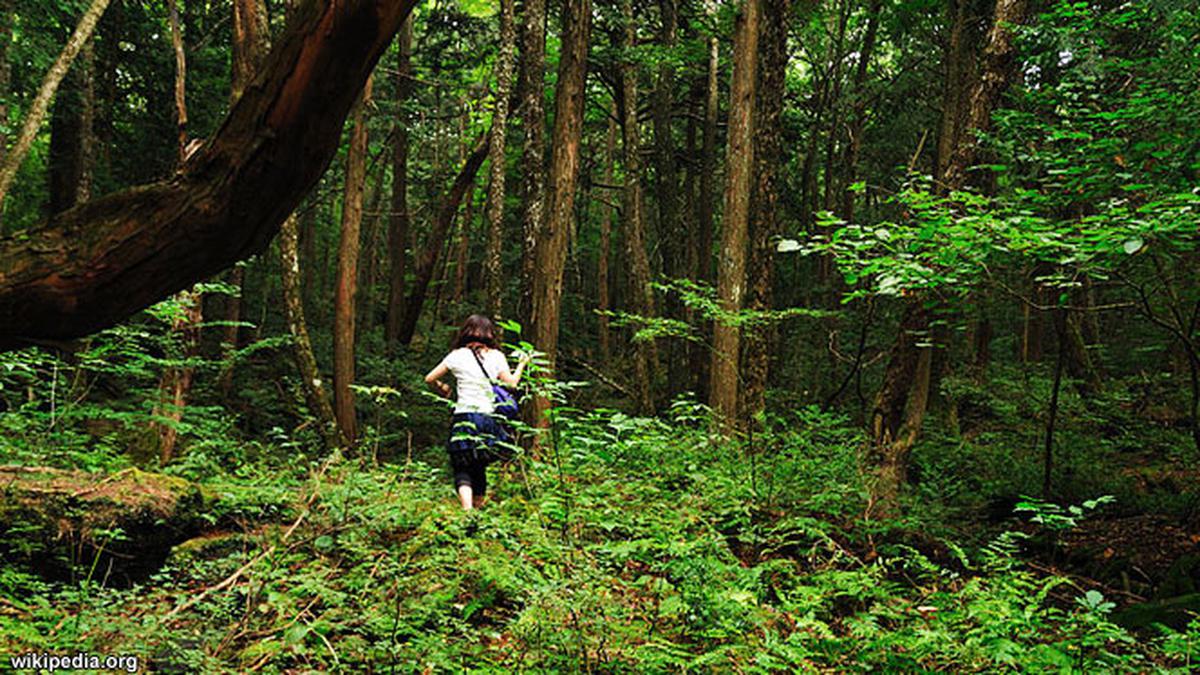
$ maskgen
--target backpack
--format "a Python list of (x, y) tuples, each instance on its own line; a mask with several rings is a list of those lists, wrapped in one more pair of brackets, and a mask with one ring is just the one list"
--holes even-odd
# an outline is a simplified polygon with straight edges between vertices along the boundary
[[(519, 416), (519, 406), (515, 396), (500, 384), (491, 383), (494, 401), (494, 413), (510, 421), (515, 421)], [(491, 382), (491, 378), (478, 355), (474, 350), (470, 350), (486, 379)]]

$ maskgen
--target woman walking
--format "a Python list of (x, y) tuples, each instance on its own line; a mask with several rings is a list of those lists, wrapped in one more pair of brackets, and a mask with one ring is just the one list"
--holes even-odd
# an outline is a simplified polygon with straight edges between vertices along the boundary
[(527, 355), (522, 356), (515, 371), (510, 371), (507, 359), (499, 348), (496, 326), (490, 318), (476, 313), (467, 319), (454, 338), (450, 351), (437, 366), (426, 375), (425, 381), (432, 390), (446, 398), (451, 398), (452, 388), (441, 379), (448, 373), (454, 376), (456, 392), (451, 431), (447, 447), (453, 469), (456, 491), (464, 509), (469, 510), (482, 505), (487, 489), (486, 466), (495, 456), (496, 444), (511, 442), (510, 436), (496, 416), (496, 398), (492, 384), (494, 379), (509, 387), (516, 387), (529, 360)]

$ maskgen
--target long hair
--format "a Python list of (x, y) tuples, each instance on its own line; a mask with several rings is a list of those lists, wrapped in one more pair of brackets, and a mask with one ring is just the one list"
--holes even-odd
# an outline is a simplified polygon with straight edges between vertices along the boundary
[(453, 339), (451, 349), (466, 347), (477, 353), (482, 346), (494, 349), (499, 347), (497, 326), (489, 317), (479, 314), (474, 314), (468, 317)]

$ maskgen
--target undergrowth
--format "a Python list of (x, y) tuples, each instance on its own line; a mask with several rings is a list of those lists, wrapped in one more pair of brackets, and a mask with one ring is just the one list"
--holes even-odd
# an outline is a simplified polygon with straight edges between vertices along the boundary
[(1195, 662), (1200, 627), (1136, 638), (1110, 621), (1113, 602), (1062, 577), (1035, 572), (1022, 562), (1013, 533), (970, 546), (945, 530), (908, 521), (886, 524), (864, 520), (867, 492), (858, 468), (859, 434), (841, 418), (807, 408), (767, 421), (767, 430), (737, 444), (711, 440), (704, 407), (683, 401), (662, 419), (635, 418), (610, 410), (558, 409), (555, 429), (537, 458), (524, 454), (494, 474), (491, 501), (470, 515), (457, 509), (443, 466), (416, 458), (380, 463), (369, 457), (316, 461), (286, 441), (244, 453), (259, 460), (230, 465), (216, 448), (171, 466), (218, 496), (212, 529), (202, 539), (177, 548), (159, 573), (130, 589), (105, 588), (97, 581), (53, 585), (16, 568), (0, 568), (0, 648), (10, 653), (32, 650), (139, 654), (155, 672), (277, 672), (314, 670), (424, 672), (669, 672), (924, 671), (1187, 672)]

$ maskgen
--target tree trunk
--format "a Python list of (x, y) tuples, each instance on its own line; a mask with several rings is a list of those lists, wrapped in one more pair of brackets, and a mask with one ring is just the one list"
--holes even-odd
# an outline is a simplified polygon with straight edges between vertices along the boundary
[(94, 200), (59, 215), (54, 221), (30, 228), (19, 237), (0, 237), (0, 350), (78, 337), (112, 325), (141, 309), (264, 249), (304, 194), (317, 182), (335, 153), (342, 125), (359, 89), (412, 7), (412, 0), (391, 3), (350, 0), (338, 3), (306, 5), (264, 68), (212, 138), (173, 177)]
[(951, 190), (960, 189), (964, 184), (967, 170), (974, 164), (978, 143), (978, 135), (987, 132), (990, 127), (992, 113), (1012, 75), (1012, 64), (1015, 51), (1013, 43), (1013, 28), (1024, 20), (1026, 0), (996, 0), (992, 23), (981, 58), (979, 77), (971, 91), (962, 134), (957, 138), (943, 176), (943, 183)]
[(265, 0), (233, 0), (233, 25), (231, 67), (231, 80), (232, 86), (231, 101), (235, 101), (242, 96), (246, 88), (256, 75), (269, 51), (270, 44), (269, 23)]
[(474, 216), (474, 184), (468, 188), (465, 198), (465, 206), (460, 226), (455, 255), (453, 291), (451, 297), (453, 305), (462, 303), (466, 292), (466, 270), (469, 258), (469, 243), (472, 236), (472, 231)]
[[(672, 113), (675, 72), (672, 64), (677, 40), (677, 0), (659, 0), (661, 23), (660, 43), (666, 55), (660, 59), (652, 105), (654, 139), (655, 185), (658, 221), (657, 233), (662, 262), (662, 274), (669, 279), (684, 276), (687, 255), (685, 249), (687, 240), (680, 217), (679, 198), (679, 184), (672, 130)], [(686, 388), (687, 364), (684, 346), (674, 339), (665, 344), (668, 369), (668, 397), (673, 397)], [(668, 294), (664, 300), (663, 316), (674, 319), (683, 319), (683, 310), (676, 294)]]
[(509, 101), (512, 91), (515, 54), (515, 35), (514, 0), (500, 0), (499, 33), (499, 51), (496, 64), (497, 87), (489, 152), (490, 169), (486, 211), (488, 224), (487, 249), (485, 260), (487, 287), (488, 309), (492, 317), (498, 317), (502, 315), (503, 293), (502, 244), (504, 239), (503, 224), (506, 169), (505, 155)]
[(282, 224), (279, 239), (279, 249), (283, 298), (283, 311), (292, 339), (292, 348), (308, 410), (316, 419), (320, 434), (328, 449), (343, 446), (344, 442), (339, 433), (332, 408), (321, 379), (306, 325), (301, 288), (300, 263), (298, 253), (298, 218), (294, 213)]
[[(623, 202), (624, 237), (629, 264), (629, 289), (630, 307), (633, 313), (649, 318), (655, 314), (649, 259), (647, 254), (640, 154), (639, 126), (637, 115), (637, 63), (627, 59), (621, 65), (621, 116), (623, 132), (623, 149), (624, 179)], [(644, 414), (650, 414), (654, 407), (652, 389), (655, 368), (652, 341), (635, 341), (635, 376), (638, 410)], [(622, 50), (631, 60), (636, 45), (636, 28), (631, 0), (624, 0), (622, 4), (625, 23)]]
[(961, 108), (965, 98), (962, 93), (969, 86), (965, 76), (965, 60), (969, 52), (974, 52), (967, 45), (967, 16), (969, 9), (970, 0), (950, 0), (951, 23), (949, 39), (946, 48), (944, 60), (945, 76), (943, 88), (942, 107), (934, 169), (934, 176), (943, 176), (957, 142), (957, 134), (961, 126), (960, 120), (963, 116)]
[(346, 165), (340, 239), (337, 264), (338, 276), (334, 299), (333, 354), (334, 371), (333, 376), (334, 410), (339, 430), (348, 445), (355, 445), (357, 438), (357, 428), (354, 393), (351, 387), (354, 381), (354, 362), (356, 305), (361, 224), (366, 165), (366, 154), (368, 141), (366, 111), (371, 99), (372, 79), (368, 77), (355, 113)]
[(545, 170), (545, 113), (543, 101), (544, 92), (546, 0), (525, 0), (523, 8), (519, 89), (521, 97), (521, 111), (524, 136), (522, 152), (521, 169), (524, 190), (523, 201), (521, 288), (518, 316), (532, 325), (532, 296), (535, 276), (542, 272), (534, 267), (538, 241), (543, 229), (547, 194)]
[[(728, 128), (724, 222), (722, 228), (722, 243), (718, 260), (718, 276), (717, 293), (721, 311), (731, 314), (741, 311), (746, 279), (746, 255), (750, 196), (752, 185), (755, 92), (757, 76), (759, 26), (762, 0), (743, 0), (736, 22)], [(740, 329), (725, 319), (717, 319), (714, 328), (710, 405), (723, 431), (731, 432), (738, 412)]]
[(397, 108), (401, 111), (398, 116), (392, 156), (392, 197), (389, 224), (389, 242), (388, 246), (390, 263), (388, 303), (385, 324), (385, 340), (390, 350), (399, 338), (403, 322), (405, 283), (407, 267), (410, 220), (407, 196), (409, 140), (408, 120), (402, 112), (413, 89), (411, 60), (413, 33), (412, 17), (404, 21), (399, 37), (396, 78), (395, 82)]
[[(239, 99), (269, 51), (269, 30), (264, 0), (234, 0), (231, 48), (231, 103)], [(239, 346), (239, 336), (242, 320), (242, 308), (245, 285), (245, 271), (243, 266), (236, 266), (229, 271), (226, 281), (235, 291), (226, 296), (223, 321), (224, 325), (223, 346), (230, 352), (236, 351)], [(234, 372), (231, 363), (222, 374), (219, 385), (224, 395), (230, 396)]]
[[(708, 54), (704, 93), (704, 116), (698, 192), (696, 203), (696, 220), (698, 232), (695, 238), (696, 254), (698, 260), (696, 280), (704, 284), (711, 284), (714, 278), (713, 267), (713, 253), (715, 196), (717, 191), (717, 135), (719, 115), (719, 38), (714, 34), (708, 40)], [(693, 367), (697, 397), (701, 400), (708, 400), (711, 355), (697, 348), (694, 352)], [(717, 9), (716, 0), (705, 0), (705, 10), (709, 20), (715, 20)], [(712, 321), (705, 321), (702, 327), (702, 338), (707, 343), (711, 343), (713, 327)]]
[(873, 0), (868, 8), (868, 21), (858, 59), (853, 85), (853, 104), (847, 138), (843, 150), (843, 168), (841, 218), (848, 223), (854, 220), (855, 192), (851, 188), (856, 181), (858, 157), (861, 147), (867, 119), (866, 109), (868, 101), (864, 90), (867, 76), (876, 41), (880, 16), (882, 12), (882, 0)]
[(58, 57), (47, 73), (31, 105), (13, 146), (4, 154), (4, 162), (0, 166), (0, 203), (1, 207), (14, 179), (30, 148), (58, 88), (76, 57), (84, 47), (108, 5), (110, 0), (93, 0)]
[[(754, 172), (750, 210), (750, 262), (748, 270), (747, 308), (758, 311), (769, 310), (772, 304), (771, 292), (775, 259), (774, 240), (778, 233), (779, 174), (783, 164), (782, 116), (788, 58), (787, 41), (791, 0), (763, 0), (762, 7), (758, 76), (754, 116), (755, 129), (753, 154)], [(753, 418), (764, 409), (773, 327), (762, 326), (746, 331), (744, 359), (745, 382), (740, 402), (742, 423), (748, 426), (754, 425)]]
[[(168, 420), (166, 424), (157, 422), (153, 425), (157, 430), (161, 463), (165, 465), (172, 459), (177, 438), (176, 425), (181, 421), (194, 375), (194, 368), (186, 363), (178, 365), (168, 365), (163, 372), (159, 385), (160, 397), (156, 417)], [(181, 166), (186, 159), (187, 131), (186, 78), (186, 51), (180, 26), (176, 0), (167, 0), (173, 50), (175, 61), (174, 101), (178, 135), (178, 162)], [(183, 348), (181, 356), (185, 359), (195, 356), (199, 347), (203, 302), (202, 295), (193, 291), (183, 291), (175, 297), (185, 308), (182, 314), (173, 321), (172, 333), (177, 335)]]
[[(598, 335), (601, 363), (608, 365), (611, 361), (611, 349), (608, 311), (611, 310), (609, 292), (610, 277), (609, 268), (609, 258), (611, 247), (611, 227), (614, 208), (606, 202), (602, 207), (597, 265), (597, 279)], [(607, 127), (604, 179), (605, 185), (613, 185), (613, 165), (615, 160), (616, 128), (615, 114), (615, 102), (610, 112)]]
[[(873, 413), (872, 454), (876, 475), (872, 498), (881, 516), (897, 513), (899, 489), (906, 477), (908, 456), (920, 430), (931, 390), (932, 348), (920, 346), (914, 335), (925, 335), (924, 343), (929, 344), (929, 316), (922, 297), (916, 297), (908, 301)], [(972, 90), (970, 106), (962, 139), (951, 155), (943, 175), (943, 186), (947, 192), (960, 189), (967, 170), (974, 161), (975, 132), (987, 130), (991, 113), (1008, 78), (1012, 52), (1011, 27), (1022, 19), (1024, 0), (996, 0), (995, 24), (990, 29), (979, 79)]]
[[(562, 12), (562, 30), (561, 49), (555, 98), (555, 115), (553, 128), (547, 216), (544, 227), (537, 237), (535, 269), (531, 310), (532, 343), (546, 354), (552, 372), (556, 361), (559, 331), (559, 314), (567, 247), (574, 224), (574, 207), (580, 160), (579, 151), (582, 134), (588, 49), (591, 24), (591, 0), (564, 0)], [(533, 412), (535, 422), (543, 425), (550, 401), (540, 397), (534, 401)]]
[[(13, 11), (13, 0), (0, 0), (0, 120), (7, 121), (9, 117), (9, 98), (11, 94), (11, 77), (10, 54), (12, 42), (14, 16)], [(0, 166), (4, 165), (7, 157), (8, 143), (7, 124), (0, 131)], [(3, 218), (3, 204), (0, 202), (0, 236), (5, 232), (5, 222)]]
[(80, 184), (83, 172), (81, 157), (82, 138), (81, 115), (83, 83), (78, 69), (73, 69), (64, 80), (54, 101), (50, 114), (50, 137), (47, 172), (48, 203), (46, 213), (51, 217), (78, 204), (76, 187)]
[(900, 487), (906, 482), (908, 457), (923, 421), (928, 394), (933, 350), (929, 346), (929, 312), (918, 302), (908, 302), (885, 371), (884, 380), (876, 397), (872, 417), (872, 438), (870, 458), (875, 474), (872, 490), (872, 502), (877, 516), (888, 517), (896, 514)]
[(476, 140), (472, 151), (463, 164), (451, 187), (442, 199), (432, 228), (420, 258), (416, 262), (414, 283), (406, 303), (405, 312), (399, 335), (399, 344), (408, 345), (412, 341), (430, 284), (434, 277), (442, 251), (446, 246), (460, 205), (468, 189), (472, 185), (479, 170), (487, 155), (490, 134), (484, 134)]

